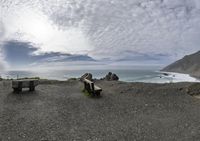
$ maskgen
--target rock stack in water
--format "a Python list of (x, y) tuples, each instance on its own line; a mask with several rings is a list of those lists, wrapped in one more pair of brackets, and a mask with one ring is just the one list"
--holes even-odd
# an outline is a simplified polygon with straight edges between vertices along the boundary
[(103, 80), (112, 81), (118, 81), (119, 79), (119, 78), (115, 73), (109, 72), (103, 79)]

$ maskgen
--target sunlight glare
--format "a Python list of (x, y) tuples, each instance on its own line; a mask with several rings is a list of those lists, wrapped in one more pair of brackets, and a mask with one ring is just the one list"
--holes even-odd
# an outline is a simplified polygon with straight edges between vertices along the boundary
[(59, 29), (59, 27), (51, 22), (45, 15), (41, 13), (37, 13), (33, 11), (28, 11), (23, 13), (23, 15), (18, 18), (17, 23), (15, 26), (22, 35), (22, 37), (20, 37), (20, 41), (21, 40), (27, 41), (34, 44), (34, 46), (38, 48), (37, 52), (35, 52), (36, 54), (46, 52), (59, 52), (77, 54), (77, 53), (82, 54), (84, 54), (89, 51), (92, 50), (89, 40), (86, 35), (82, 32), (81, 28), (77, 27), (69, 27), (65, 29)]

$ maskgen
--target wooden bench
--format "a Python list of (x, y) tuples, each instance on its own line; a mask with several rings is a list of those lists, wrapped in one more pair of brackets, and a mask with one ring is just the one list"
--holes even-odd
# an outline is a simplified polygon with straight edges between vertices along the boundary
[(22, 91), (22, 88), (29, 88), (30, 91), (34, 91), (36, 86), (39, 84), (39, 80), (37, 79), (24, 79), (20, 80), (13, 80), (12, 83), (12, 87), (15, 93), (16, 91), (18, 93)]
[(87, 79), (84, 79), (83, 83), (84, 81), (84, 90), (85, 90), (89, 91), (87, 92), (93, 95), (91, 96), (100, 96), (100, 92), (103, 90), (101, 88), (93, 84), (95, 83)]

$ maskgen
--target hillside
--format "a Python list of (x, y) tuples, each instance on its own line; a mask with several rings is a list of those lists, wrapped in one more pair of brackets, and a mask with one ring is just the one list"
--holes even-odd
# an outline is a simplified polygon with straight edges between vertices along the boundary
[(171, 64), (163, 69), (162, 71), (174, 72), (183, 73), (190, 74), (192, 76), (200, 78), (200, 51), (197, 52), (193, 54), (189, 55), (188, 55), (181, 59)]

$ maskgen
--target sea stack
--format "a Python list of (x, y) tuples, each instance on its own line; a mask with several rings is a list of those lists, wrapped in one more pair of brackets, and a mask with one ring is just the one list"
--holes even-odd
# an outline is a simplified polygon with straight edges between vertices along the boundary
[(119, 79), (119, 78), (115, 73), (109, 72), (103, 79), (103, 80), (112, 81), (118, 81)]

